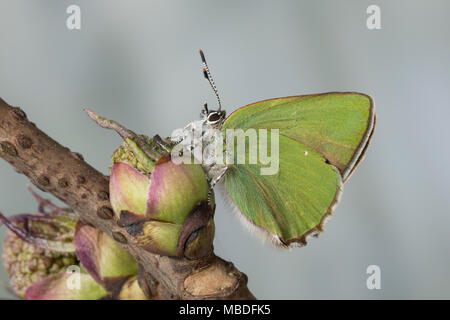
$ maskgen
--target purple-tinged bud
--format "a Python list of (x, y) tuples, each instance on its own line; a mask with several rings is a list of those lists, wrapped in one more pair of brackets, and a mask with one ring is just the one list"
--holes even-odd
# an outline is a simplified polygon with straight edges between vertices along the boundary
[(109, 296), (109, 293), (86, 272), (76, 270), (75, 268), (70, 268), (50, 276), (40, 281), (34, 283), (29, 287), (27, 288), (25, 296), (27, 300), (98, 300)]
[(115, 130), (124, 140), (123, 144), (113, 153), (110, 174), (110, 200), (119, 226), (127, 232), (137, 244), (149, 251), (157, 254), (198, 259), (211, 253), (214, 234), (214, 224), (213, 220), (214, 206), (214, 196), (210, 188), (205, 172), (200, 164), (176, 164), (171, 160), (170, 152), (174, 146), (173, 142), (157, 136), (150, 138), (142, 135), (138, 135), (114, 121), (99, 116), (87, 109), (88, 115), (101, 127)]
[(112, 239), (104, 233), (93, 227), (77, 222), (77, 215), (70, 209), (63, 209), (59, 208), (30, 190), (39, 203), (38, 214), (21, 214), (7, 218), (0, 213), (0, 227), (3, 223), (9, 228), (4, 241), (2, 256), (14, 293), (21, 298), (42, 300), (46, 299), (59, 300), (78, 299), (89, 300), (93, 299), (118, 298), (124, 284), (129, 283), (128, 294), (138, 296), (143, 292), (129, 282), (130, 278), (136, 277), (138, 270), (137, 264), (131, 255), (129, 254)]
[(75, 231), (75, 252), (82, 265), (87, 271), (97, 282), (102, 284), (109, 290), (114, 290), (114, 287), (122, 283), (124, 279), (129, 277), (138, 273), (138, 267), (136, 262), (133, 257), (116, 242), (106, 234), (91, 226), (78, 222)]
[[(195, 259), (206, 255), (210, 252), (214, 234), (213, 209), (208, 203), (209, 185), (202, 167), (197, 164), (176, 164), (170, 160), (169, 154), (165, 154), (157, 161), (150, 172), (142, 172), (127, 162), (123, 161), (114, 163), (111, 170), (110, 185), (111, 204), (119, 220), (119, 224), (131, 235), (135, 237), (136, 241), (143, 247), (151, 252), (163, 255), (176, 256), (184, 256)], [(188, 244), (195, 247), (185, 254), (185, 249)]]

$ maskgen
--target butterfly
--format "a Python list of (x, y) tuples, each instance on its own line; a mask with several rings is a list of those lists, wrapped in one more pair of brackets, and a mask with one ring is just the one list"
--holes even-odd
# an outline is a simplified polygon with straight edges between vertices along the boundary
[[(210, 181), (211, 189), (219, 182), (224, 188), (231, 204), (247, 226), (271, 239), (274, 244), (283, 247), (302, 246), (306, 244), (308, 235), (317, 236), (323, 229), (325, 220), (331, 215), (341, 196), (344, 184), (350, 177), (363, 159), (375, 129), (376, 118), (373, 99), (368, 95), (355, 92), (335, 92), (285, 97), (261, 101), (244, 106), (231, 113), (228, 117), (222, 108), (220, 98), (206, 61), (204, 53), (199, 49), (203, 65), (203, 74), (211, 86), (218, 100), (218, 110), (210, 110), (205, 102), (200, 120), (192, 122), (170, 138), (191, 153), (197, 146), (207, 150), (212, 146), (216, 149), (223, 150), (226, 156), (231, 155), (231, 161), (222, 162), (212, 161), (210, 155), (208, 163), (201, 163)], [(235, 145), (224, 144), (221, 137), (225, 137), (231, 129), (243, 131), (254, 130), (257, 138), (263, 138), (262, 131), (276, 131), (277, 135), (264, 138), (271, 144), (277, 143), (278, 170), (273, 174), (261, 174), (262, 170), (267, 164), (260, 161), (236, 162)], [(250, 138), (245, 144), (243, 159), (250, 160), (252, 152), (262, 145), (250, 146)], [(199, 139), (193, 139), (192, 134), (201, 126)], [(219, 137), (211, 132), (220, 132)]]

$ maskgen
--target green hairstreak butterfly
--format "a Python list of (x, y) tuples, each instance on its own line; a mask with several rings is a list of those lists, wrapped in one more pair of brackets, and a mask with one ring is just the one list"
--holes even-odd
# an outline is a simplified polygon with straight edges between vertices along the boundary
[[(294, 96), (265, 100), (239, 108), (227, 117), (222, 109), (219, 95), (207, 65), (203, 52), (199, 50), (204, 65), (203, 72), (217, 96), (219, 106), (217, 110), (209, 110), (206, 103), (203, 111), (201, 120), (193, 122), (171, 137), (181, 145), (191, 139), (185, 139), (201, 125), (200, 137), (194, 145), (191, 141), (184, 144), (183, 148), (189, 145), (192, 152), (196, 144), (204, 148), (214, 145), (217, 140), (210, 132), (219, 131), (224, 138), (232, 130), (248, 131), (253, 129), (258, 140), (262, 141), (264, 130), (270, 132), (276, 130), (276, 141), (265, 133), (264, 140), (271, 144), (277, 143), (278, 170), (273, 174), (261, 174), (261, 169), (267, 164), (262, 161), (227, 161), (223, 162), (211, 161), (203, 166), (210, 179), (212, 187), (220, 181), (234, 206), (248, 226), (270, 237), (273, 243), (285, 247), (305, 245), (307, 236), (312, 235), (317, 236), (323, 229), (324, 222), (332, 213), (342, 193), (343, 184), (347, 181), (363, 158), (373, 134), (376, 120), (373, 99), (368, 95), (355, 92), (335, 92)], [(262, 145), (257, 144), (255, 149), (250, 145), (248, 140), (244, 149), (243, 160), (251, 160), (251, 153)], [(228, 154), (236, 146), (221, 142), (220, 147)], [(235, 154), (230, 160), (236, 160)]]

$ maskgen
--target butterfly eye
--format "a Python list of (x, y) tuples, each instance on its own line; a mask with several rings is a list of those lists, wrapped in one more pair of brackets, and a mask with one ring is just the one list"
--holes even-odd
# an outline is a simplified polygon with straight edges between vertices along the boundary
[(210, 113), (210, 115), (208, 117), (208, 121), (212, 123), (219, 121), (221, 117), (218, 112), (212, 112), (214, 113)]

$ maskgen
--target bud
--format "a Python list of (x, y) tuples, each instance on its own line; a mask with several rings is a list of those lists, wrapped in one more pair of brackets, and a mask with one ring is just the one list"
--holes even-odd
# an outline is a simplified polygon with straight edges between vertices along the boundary
[(197, 259), (207, 255), (211, 252), (214, 235), (214, 224), (213, 220), (214, 204), (214, 196), (210, 188), (205, 172), (200, 164), (176, 164), (171, 159), (170, 152), (174, 144), (157, 136), (151, 138), (136, 134), (113, 121), (100, 117), (91, 111), (87, 111), (88, 115), (102, 127), (112, 129), (119, 133), (124, 139), (124, 143), (113, 153), (110, 174), (110, 194), (111, 204), (119, 226), (123, 227), (127, 233), (131, 235), (137, 244), (150, 252), (162, 255), (182, 257)]
[(125, 279), (133, 275), (137, 275), (138, 271), (138, 267), (134, 258), (112, 239), (107, 235), (94, 227), (78, 222), (75, 231), (75, 252), (82, 265), (87, 271), (97, 282), (102, 284), (110, 291), (115, 290), (118, 285), (122, 284)]
[(64, 271), (50, 276), (40, 281), (36, 282), (26, 289), (26, 300), (94, 300), (103, 299), (109, 296), (108, 292), (87, 273), (85, 271), (75, 272), (70, 272), (70, 270), (64, 270)]
[(74, 239), (76, 256), (80, 261), (79, 268), (68, 268), (32, 284), (26, 291), (26, 298), (34, 300), (74, 300), (118, 299), (124, 299), (143, 300), (147, 298), (138, 283), (133, 281), (137, 278), (138, 269), (136, 261), (112, 239), (104, 233), (93, 227), (77, 222)]
[(63, 253), (49, 250), (37, 247), (24, 241), (17, 236), (12, 231), (8, 230), (4, 239), (2, 256), (3, 262), (13, 290), (18, 297), (24, 298), (26, 289), (35, 282), (38, 282), (52, 275), (58, 274), (62, 271), (64, 272), (67, 267), (78, 264), (75, 253)]
[(141, 288), (140, 288), (137, 276), (133, 276), (128, 279), (122, 286), (118, 296), (119, 301), (120, 300), (147, 300), (150, 298), (147, 298)]
[[(141, 161), (135, 162), (121, 159), (112, 165), (110, 180), (110, 188), (111, 204), (120, 224), (130, 235), (134, 236), (137, 242), (148, 251), (162, 255), (177, 256), (185, 256), (185, 247), (188, 241), (192, 242), (194, 236), (199, 239), (195, 240), (196, 248), (188, 253), (187, 257), (196, 257), (206, 255), (210, 248), (214, 233), (214, 225), (212, 221), (212, 209), (208, 202), (209, 186), (204, 172), (201, 166), (197, 164), (175, 164), (170, 159), (170, 154), (164, 154), (152, 165), (142, 165)], [(145, 167), (151, 170), (141, 170)], [(135, 157), (127, 156), (129, 158), (135, 159)]]
[[(138, 270), (137, 264), (133, 257), (108, 236), (96, 228), (77, 222), (77, 216), (71, 209), (62, 209), (41, 198), (30, 190), (39, 202), (39, 213), (35, 215), (29, 214), (23, 214), (6, 218), (0, 212), (0, 224), (4, 224), (9, 228), (4, 241), (2, 256), (13, 290), (18, 297), (35, 300), (51, 299), (56, 300), (81, 299), (85, 300), (113, 298), (119, 298), (119, 293), (126, 289), (124, 296), (131, 296), (135, 299), (145, 297), (140, 287), (132, 284), (130, 279), (136, 277)], [(45, 208), (52, 208), (51, 212), (47, 212)], [(128, 288), (122, 288), (128, 282)]]

